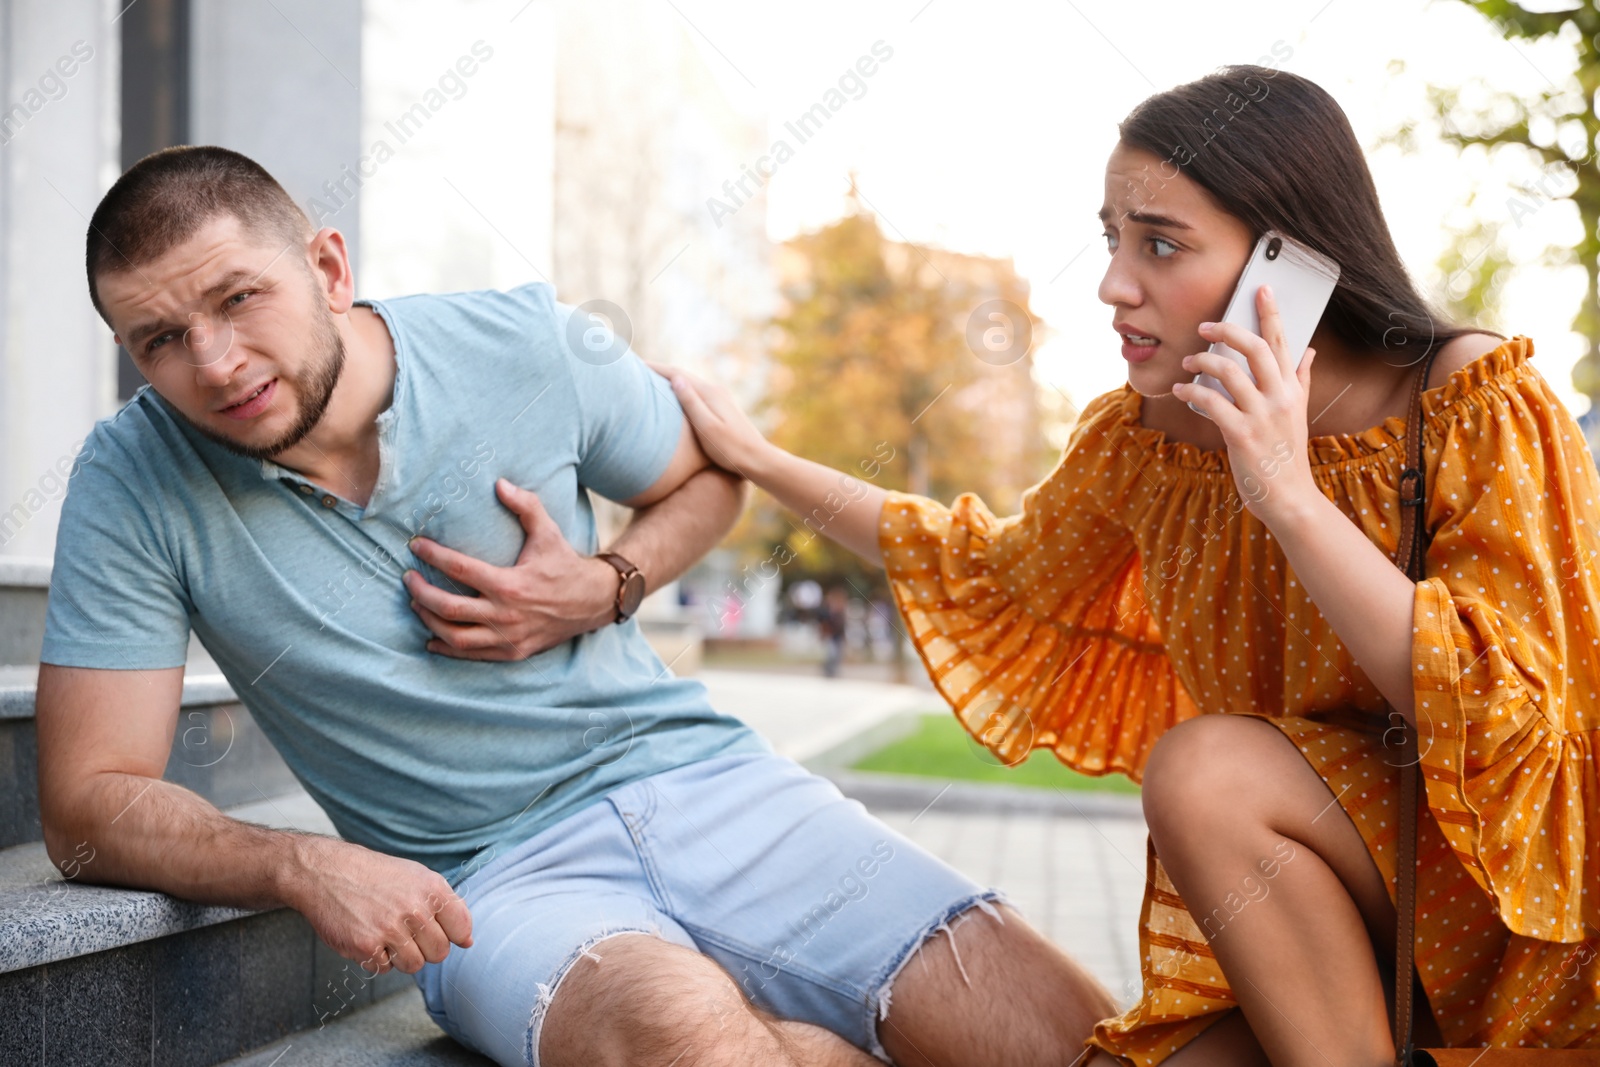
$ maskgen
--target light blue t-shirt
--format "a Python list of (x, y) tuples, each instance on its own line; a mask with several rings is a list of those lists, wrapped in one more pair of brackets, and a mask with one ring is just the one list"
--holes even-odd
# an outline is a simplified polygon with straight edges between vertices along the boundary
[(771, 749), (757, 733), (713, 709), (701, 682), (675, 676), (652, 651), (635, 621), (610, 625), (518, 662), (463, 661), (425, 651), (430, 633), (412, 610), (400, 574), (412, 566), (442, 589), (451, 581), (409, 552), (407, 539), (419, 533), (498, 566), (515, 563), (525, 531), (493, 491), (497, 476), (534, 491), (571, 544), (582, 554), (598, 550), (595, 521), (584, 487), (618, 501), (645, 491), (665, 470), (681, 433), (683, 414), (669, 387), (631, 351), (594, 349), (547, 285), (370, 301), (393, 335), (397, 368), (392, 404), (378, 418), (381, 472), (365, 509), (277, 464), (238, 457), (195, 431), (148, 385), (93, 430), (63, 506), (41, 661), (123, 671), (183, 665), (191, 626), (256, 721), (346, 840), (414, 859), (458, 882), (480, 863), (630, 781), (718, 754)]

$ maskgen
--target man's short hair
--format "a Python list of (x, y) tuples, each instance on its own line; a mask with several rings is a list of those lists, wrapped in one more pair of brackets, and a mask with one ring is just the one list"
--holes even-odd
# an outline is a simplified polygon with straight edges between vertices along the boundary
[(264, 168), (243, 154), (222, 147), (181, 145), (162, 149), (144, 157), (122, 174), (100, 201), (89, 224), (86, 243), (86, 266), (90, 297), (99, 315), (111, 325), (98, 294), (97, 278), (103, 274), (130, 270), (156, 259), (193, 236), (205, 224), (220, 216), (234, 215), (248, 233), (289, 243), (308, 241), (314, 232), (308, 217)]

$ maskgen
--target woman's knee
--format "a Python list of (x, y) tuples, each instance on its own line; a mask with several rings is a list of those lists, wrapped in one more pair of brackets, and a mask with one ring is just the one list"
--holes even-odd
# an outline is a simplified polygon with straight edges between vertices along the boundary
[(1168, 730), (1154, 745), (1145, 769), (1142, 791), (1144, 814), (1153, 834), (1159, 839), (1164, 832), (1211, 828), (1222, 822), (1237, 824), (1241, 816), (1269, 798), (1273, 763), (1284, 755), (1284, 740), (1276, 727), (1253, 716), (1206, 714), (1181, 723)]

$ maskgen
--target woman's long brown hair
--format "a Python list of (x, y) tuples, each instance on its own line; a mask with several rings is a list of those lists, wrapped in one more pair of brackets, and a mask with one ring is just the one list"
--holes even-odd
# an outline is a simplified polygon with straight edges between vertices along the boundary
[(1418, 362), (1434, 347), (1462, 334), (1492, 331), (1454, 323), (1423, 296), (1399, 256), (1386, 223), (1364, 154), (1344, 112), (1330, 94), (1308, 79), (1271, 67), (1244, 64), (1221, 67), (1214, 73), (1146, 98), (1118, 126), (1121, 142), (1159, 156), (1164, 163), (1143, 184), (1159, 199), (1159, 184), (1181, 173), (1200, 185), (1222, 209), (1251, 226), (1253, 241), (1272, 228), (1334, 259), (1342, 275), (1320, 323), (1353, 350), (1381, 350), (1395, 366)]

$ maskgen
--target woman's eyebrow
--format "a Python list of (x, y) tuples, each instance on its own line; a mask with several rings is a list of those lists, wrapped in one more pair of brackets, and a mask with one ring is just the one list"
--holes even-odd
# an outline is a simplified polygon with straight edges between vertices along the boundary
[[(1135, 222), (1147, 225), (1186, 230), (1193, 230), (1192, 226), (1174, 217), (1153, 213), (1136, 211), (1126, 213), (1123, 217)], [(1106, 222), (1113, 213), (1110, 209), (1102, 207), (1097, 214), (1100, 221)]]

